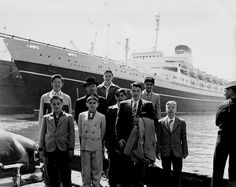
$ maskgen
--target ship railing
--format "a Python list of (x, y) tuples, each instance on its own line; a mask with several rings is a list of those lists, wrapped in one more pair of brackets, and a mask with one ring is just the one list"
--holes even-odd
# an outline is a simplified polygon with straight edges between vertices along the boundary
[(13, 39), (17, 39), (30, 42), (38, 44), (52, 47), (65, 50), (76, 52), (79, 52), (76, 50), (70, 49), (63, 47), (58, 46), (51, 44), (47, 43), (34, 40), (21, 37), (17, 36), (4, 33), (0, 32), (0, 37), (4, 38)]
[(201, 82), (203, 86), (203, 81), (198, 81), (198, 84), (192, 85), (191, 85), (189, 81), (187, 85), (186, 83), (182, 81), (177, 81), (180, 80), (176, 78), (176, 79), (171, 78), (170, 80), (167, 76), (168, 75), (161, 75), (164, 77), (160, 78), (155, 77), (155, 78), (157, 85), (162, 85), (162, 84), (166, 85), (167, 84), (171, 87), (173, 85), (182, 87), (184, 87), (182, 86), (187, 87), (194, 90), (203, 91), (215, 93), (217, 93), (221, 94), (222, 92), (222, 90), (220, 89), (216, 90), (212, 88), (210, 89), (205, 86), (204, 87), (199, 85), (201, 85)]
[[(28, 39), (26, 38), (13, 35), (12, 35), (5, 33), (0, 32), (0, 36), (1, 38), (14, 39), (20, 40), (33, 43), (33, 44), (37, 44), (45, 46), (54, 48), (67, 51), (75, 53), (79, 53), (89, 56), (91, 56), (90, 54), (76, 50), (71, 49), (64, 47), (62, 47), (55, 45), (43, 42), (38, 41), (36, 40)], [(106, 61), (110, 61), (117, 62), (114, 60), (110, 59), (95, 55), (92, 55), (94, 57), (102, 59)]]
[(173, 79), (169, 80), (172, 81), (169, 83), (176, 85), (187, 87), (191, 88), (192, 89), (202, 90), (202, 91), (222, 93), (222, 89), (218, 87), (214, 87), (214, 85), (212, 84), (207, 83), (209, 84), (207, 84), (203, 81), (198, 81), (193, 84), (192, 84), (189, 82), (188, 81), (186, 85), (186, 82), (182, 81), (184, 80), (180, 78), (182, 80), (180, 81), (175, 80), (177, 79)]

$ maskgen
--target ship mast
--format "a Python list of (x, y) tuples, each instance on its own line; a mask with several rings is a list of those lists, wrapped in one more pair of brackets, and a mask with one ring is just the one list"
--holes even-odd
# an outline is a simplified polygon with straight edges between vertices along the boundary
[(109, 41), (110, 37), (109, 39), (110, 35), (110, 24), (107, 24), (107, 53), (106, 57), (108, 60), (109, 56)]
[(128, 58), (129, 44), (129, 40), (127, 37), (125, 44), (125, 64), (129, 63), (128, 62)]
[(94, 55), (95, 47), (96, 40), (97, 36), (97, 32), (96, 31), (94, 40), (95, 41), (91, 42), (90, 54), (93, 55)]
[(157, 51), (157, 47), (158, 37), (159, 26), (160, 20), (160, 12), (159, 14), (155, 16), (156, 20), (156, 26), (155, 31), (156, 29), (156, 35), (155, 42), (154, 51)]

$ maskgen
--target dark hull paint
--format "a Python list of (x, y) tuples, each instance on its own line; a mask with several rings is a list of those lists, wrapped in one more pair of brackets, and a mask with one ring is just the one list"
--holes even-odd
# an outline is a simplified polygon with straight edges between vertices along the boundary
[(0, 114), (4, 114), (23, 113), (28, 113), (32, 112), (31, 104), (29, 100), (28, 101), (27, 91), (21, 76), (20, 75), (16, 66), (15, 63), (8, 61), (0, 60)]
[[(21, 61), (15, 61), (17, 66), (20, 71), (29, 94), (30, 99), (34, 109), (38, 109), (41, 95), (51, 90), (50, 80), (50, 76), (56, 73), (60, 73), (65, 79), (64, 85), (62, 91), (66, 93), (71, 96), (73, 108), (74, 108), (75, 101), (78, 97), (77, 90), (79, 91), (79, 97), (83, 96), (86, 93), (82, 86), (84, 81), (86, 77), (90, 76), (94, 76), (98, 82), (103, 82), (102, 75), (88, 72), (85, 72), (57, 67), (44, 65)], [(218, 105), (224, 100), (223, 97), (212, 97), (191, 93), (160, 87), (155, 86), (154, 91), (161, 95), (161, 99), (162, 113), (166, 110), (164, 108), (166, 101), (171, 100), (177, 101), (178, 105), (178, 112), (188, 113), (191, 112), (215, 112)], [(122, 79), (114, 78), (114, 83), (122, 87), (126, 88), (130, 88), (131, 81)], [(33, 72), (36, 74), (30, 74), (26, 72)], [(211, 102), (207, 102), (204, 100), (212, 100)], [(186, 98), (194, 98), (192, 99), (184, 99)], [(66, 80), (68, 79), (75, 79), (73, 80)], [(74, 81), (78, 79), (78, 82)], [(172, 95), (170, 96), (166, 96), (164, 95)], [(40, 75), (37, 74), (44, 74)]]

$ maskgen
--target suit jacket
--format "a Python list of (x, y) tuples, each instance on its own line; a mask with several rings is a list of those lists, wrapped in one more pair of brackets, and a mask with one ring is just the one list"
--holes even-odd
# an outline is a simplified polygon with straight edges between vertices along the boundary
[[(130, 100), (122, 101), (120, 104), (117, 116), (116, 127), (116, 135), (117, 141), (123, 139), (127, 142), (128, 139), (134, 126), (133, 122), (132, 109), (132, 99), (128, 99)], [(148, 101), (141, 99), (140, 98), (138, 105), (137, 116), (142, 117), (146, 117), (154, 120), (155, 121), (156, 121), (156, 117), (152, 103)]]
[[(75, 114), (74, 118), (77, 123), (78, 123), (78, 117), (80, 113), (88, 110), (87, 105), (86, 107), (86, 102), (87, 98), (91, 95), (86, 95), (78, 99), (77, 100), (75, 106)], [(103, 114), (104, 115), (106, 115), (108, 106), (107, 104), (107, 100), (103, 97), (100, 96), (96, 96), (98, 97), (99, 106), (98, 104), (97, 111)]]
[[(40, 100), (39, 117), (38, 116), (39, 125), (41, 125), (43, 116), (44, 115), (48, 114), (52, 112), (50, 104), (50, 100), (55, 93), (52, 89), (51, 91), (46, 93), (41, 96)], [(70, 96), (66, 94), (61, 91), (60, 90), (60, 95), (63, 99), (63, 112), (64, 110), (67, 114), (68, 113), (72, 114), (72, 107), (71, 100)]]
[(98, 85), (97, 90), (97, 94), (107, 99), (108, 106), (112, 106), (112, 105), (116, 104), (117, 100), (116, 102), (115, 93), (115, 91), (120, 88), (119, 86), (114, 84), (115, 83), (111, 83), (111, 85), (110, 85), (107, 97), (106, 96), (106, 88), (104, 84), (104, 81), (102, 84)]
[(117, 116), (118, 108), (118, 104), (116, 104), (114, 105), (109, 107), (107, 112), (106, 119), (106, 127), (105, 140), (105, 144), (108, 150), (114, 150), (119, 148), (118, 143), (116, 140), (115, 131), (116, 120)]
[(236, 98), (230, 98), (220, 105), (216, 114), (215, 122), (216, 126), (218, 126), (219, 127), (218, 134), (219, 137), (217, 142), (222, 144), (224, 141), (224, 145), (228, 147), (231, 150), (235, 150), (236, 142), (235, 131), (236, 133), (236, 124), (235, 126), (236, 120), (235, 116), (236, 112)]
[(80, 139), (81, 141), (80, 150), (94, 151), (101, 150), (102, 150), (102, 141), (104, 137), (105, 133), (106, 125), (105, 116), (102, 114), (98, 112), (97, 111), (93, 119), (94, 120), (88, 120), (88, 111), (86, 111), (79, 114), (78, 126)]
[(63, 114), (59, 119), (57, 127), (55, 126), (55, 122), (53, 113), (48, 114), (43, 116), (42, 125), (41, 125), (39, 141), (39, 147), (48, 152), (53, 152), (57, 148), (62, 151), (65, 151), (69, 149), (74, 149), (75, 140), (75, 136), (74, 123), (73, 116), (70, 114), (63, 112)]
[(188, 154), (187, 138), (186, 131), (186, 124), (184, 120), (177, 117), (175, 117), (175, 119), (173, 127), (172, 132), (170, 130), (168, 124), (167, 117), (165, 117), (160, 120), (159, 121), (160, 127), (158, 130), (158, 139), (160, 148), (161, 156), (162, 157), (169, 157), (172, 151), (175, 156), (180, 158), (183, 157), (183, 154)]
[(157, 118), (160, 119), (161, 119), (161, 109), (160, 96), (159, 94), (152, 92), (151, 94), (151, 98), (148, 97), (146, 90), (145, 89), (142, 93), (141, 98), (152, 102), (154, 109), (157, 115)]
[(139, 122), (137, 126), (136, 125), (134, 126), (127, 142), (124, 149), (124, 154), (130, 157), (133, 162), (137, 163), (141, 162), (144, 163), (151, 164), (155, 162), (156, 155), (155, 153), (156, 145), (155, 134), (155, 130), (154, 121), (148, 118), (139, 118)]

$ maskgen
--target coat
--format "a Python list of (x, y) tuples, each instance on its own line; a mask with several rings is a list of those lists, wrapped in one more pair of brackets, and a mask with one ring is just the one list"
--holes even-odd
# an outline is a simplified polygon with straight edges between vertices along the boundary
[(105, 116), (102, 114), (98, 112), (97, 112), (92, 120), (88, 120), (88, 111), (86, 111), (79, 114), (78, 123), (78, 127), (81, 145), (80, 146), (80, 150), (93, 151), (103, 150), (102, 149), (102, 142), (105, 134), (106, 126)]
[(184, 120), (177, 117), (175, 117), (175, 119), (172, 132), (170, 131), (167, 120), (167, 117), (165, 117), (159, 120), (160, 127), (158, 130), (158, 138), (161, 157), (169, 157), (171, 154), (172, 151), (175, 157), (177, 157), (182, 158), (184, 154), (188, 154), (187, 136), (186, 129), (186, 123)]
[(65, 151), (69, 149), (74, 151), (75, 137), (74, 122), (73, 117), (72, 115), (67, 113), (63, 112), (63, 114), (59, 119), (57, 127), (55, 126), (55, 122), (53, 113), (48, 114), (43, 116), (42, 125), (41, 125), (39, 141), (39, 147), (48, 152), (52, 152), (56, 150), (57, 147), (60, 151)]
[[(132, 106), (132, 99), (127, 100), (123, 101), (122, 101), (119, 106), (118, 115), (117, 113), (116, 130), (116, 137), (117, 141), (123, 139), (127, 142), (134, 125), (133, 123)], [(155, 122), (156, 124), (156, 117), (152, 103), (148, 101), (141, 99), (140, 99), (138, 104), (137, 115), (140, 117), (146, 117), (150, 119), (153, 119)]]
[(118, 104), (116, 104), (114, 105), (109, 107), (106, 116), (106, 125), (105, 142), (106, 147), (109, 151), (112, 150), (119, 149), (119, 146), (117, 140), (116, 142), (115, 129), (116, 121), (118, 109)]
[(156, 113), (158, 119), (162, 118), (161, 117), (161, 109), (160, 96), (159, 94), (152, 92), (151, 94), (151, 98), (148, 98), (146, 90), (145, 89), (142, 93), (141, 98), (152, 102), (154, 109)]
[(229, 99), (220, 105), (216, 114), (216, 118), (215, 125), (219, 127), (218, 134), (218, 142), (219, 140), (222, 144), (224, 142), (229, 148), (229, 149), (233, 151), (235, 150), (236, 142), (235, 132), (236, 132), (235, 118), (236, 110), (236, 98), (233, 98)]
[(124, 154), (131, 158), (132, 161), (136, 163), (142, 163), (151, 164), (155, 162), (156, 155), (155, 150), (156, 147), (155, 130), (154, 121), (148, 118), (139, 118), (139, 124), (134, 126), (129, 138), (125, 146), (124, 150)]
[(106, 88), (104, 84), (104, 81), (102, 84), (98, 85), (97, 89), (97, 93), (98, 95), (103, 97), (107, 99), (108, 106), (112, 106), (112, 105), (116, 104), (117, 100), (116, 102), (115, 94), (116, 90), (120, 88), (119, 86), (113, 83), (110, 84), (112, 85), (110, 85), (107, 97), (106, 96)]

